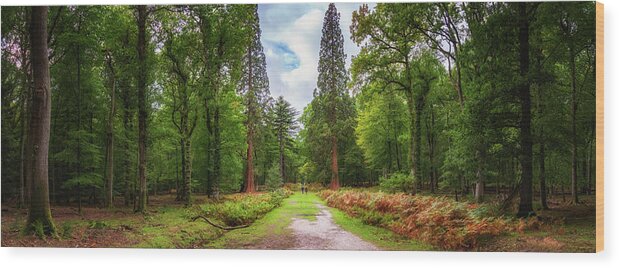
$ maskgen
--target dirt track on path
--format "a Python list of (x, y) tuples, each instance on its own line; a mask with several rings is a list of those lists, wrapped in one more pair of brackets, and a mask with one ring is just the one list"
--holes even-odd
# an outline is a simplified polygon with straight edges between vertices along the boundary
[(315, 204), (321, 211), (315, 216), (316, 220), (313, 221), (300, 218), (294, 218), (289, 228), (293, 229), (293, 233), (295, 240), (295, 245), (291, 249), (339, 250), (379, 250), (376, 246), (363, 240), (351, 233), (344, 230), (333, 221), (332, 216), (328, 209), (322, 205), (317, 203)]

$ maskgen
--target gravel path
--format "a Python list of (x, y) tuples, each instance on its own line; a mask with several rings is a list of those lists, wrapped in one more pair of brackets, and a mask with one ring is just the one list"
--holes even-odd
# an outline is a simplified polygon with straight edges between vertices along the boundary
[(377, 247), (344, 230), (333, 222), (332, 216), (328, 209), (323, 205), (316, 203), (320, 211), (316, 216), (316, 220), (312, 221), (306, 219), (294, 218), (289, 228), (293, 230), (295, 241), (295, 246), (291, 249), (312, 249), (321, 250), (325, 249), (334, 250), (379, 250)]

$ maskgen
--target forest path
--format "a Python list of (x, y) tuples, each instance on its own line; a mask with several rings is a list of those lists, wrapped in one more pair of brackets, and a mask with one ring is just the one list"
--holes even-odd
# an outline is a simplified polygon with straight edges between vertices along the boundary
[(294, 249), (318, 249), (341, 250), (379, 250), (376, 246), (363, 240), (355, 235), (342, 229), (339, 225), (335, 224), (332, 216), (329, 210), (324, 206), (316, 202), (315, 206), (319, 208), (319, 213), (314, 215), (316, 220), (312, 220), (301, 218), (294, 218), (289, 228), (292, 229), (296, 241)]
[(330, 209), (322, 204), (320, 198), (314, 194), (306, 194), (296, 193), (284, 200), (281, 206), (268, 213), (262, 218), (253, 223), (250, 227), (230, 231), (220, 238), (206, 245), (207, 248), (229, 248), (252, 249), (305, 249), (356, 250), (381, 250), (372, 244), (345, 230), (334, 222)]

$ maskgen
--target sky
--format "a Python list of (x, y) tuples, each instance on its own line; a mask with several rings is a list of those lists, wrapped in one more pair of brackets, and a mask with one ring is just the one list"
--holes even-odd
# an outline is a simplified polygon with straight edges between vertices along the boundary
[[(297, 3), (293, 4), (258, 4), (258, 11), (262, 33), (261, 39), (266, 57), (268, 78), (269, 77), (271, 95), (275, 98), (282, 96), (300, 112), (312, 99), (313, 91), (316, 86), (318, 74), (317, 70), (319, 57), (320, 43), (322, 32), (322, 25), (325, 13), (328, 7), (328, 3)], [(349, 27), (352, 20), (352, 12), (359, 8), (360, 3), (337, 3), (336, 8), (341, 15), (340, 24), (344, 38), (344, 51), (347, 55), (345, 68), (349, 69), (351, 61), (351, 56), (358, 54), (360, 49), (351, 41)]]

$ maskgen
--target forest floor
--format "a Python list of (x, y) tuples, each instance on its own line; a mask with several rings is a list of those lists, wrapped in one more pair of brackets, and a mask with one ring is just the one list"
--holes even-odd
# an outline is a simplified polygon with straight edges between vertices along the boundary
[[(27, 211), (2, 204), (1, 247), (70, 247), (173, 248), (227, 248), (250, 249), (330, 249), (353, 250), (438, 250), (427, 244), (406, 238), (386, 229), (365, 224), (360, 219), (352, 217), (337, 209), (329, 207), (315, 194), (302, 194), (297, 192), (284, 200), (281, 205), (254, 222), (247, 228), (224, 231), (200, 221), (192, 222), (190, 209), (185, 208), (170, 195), (151, 197), (148, 214), (134, 214), (131, 209), (118, 204), (116, 209), (109, 210), (92, 207), (84, 207), (80, 216), (75, 207), (53, 206), (52, 213), (60, 235), (59, 239), (40, 239), (33, 235), (22, 235), (21, 230), (26, 221)], [(537, 230), (502, 235), (482, 241), (475, 251), (534, 251), (557, 252), (595, 252), (595, 215), (594, 196), (583, 196), (579, 205), (571, 205), (555, 199), (550, 199), (551, 210), (537, 212), (544, 217), (561, 218), (560, 222)], [(194, 203), (201, 204), (208, 202), (204, 196), (197, 196)]]
[(595, 252), (596, 247), (595, 244), (596, 227), (595, 216), (595, 195), (580, 195), (580, 204), (572, 204), (565, 202), (558, 196), (552, 198), (548, 200), (549, 210), (542, 210), (536, 209), (537, 216), (547, 219), (554, 219), (552, 224), (545, 224), (540, 230), (528, 231), (521, 233), (513, 233), (492, 238), (479, 245), (478, 251), (507, 251), (530, 252)]
[(211, 248), (273, 249), (325, 249), (348, 250), (430, 250), (431, 246), (403, 237), (385, 229), (364, 224), (358, 219), (353, 218), (336, 209), (327, 207), (315, 194), (304, 194), (296, 193), (285, 200), (282, 206), (274, 210), (248, 228), (231, 231), (205, 246)]

